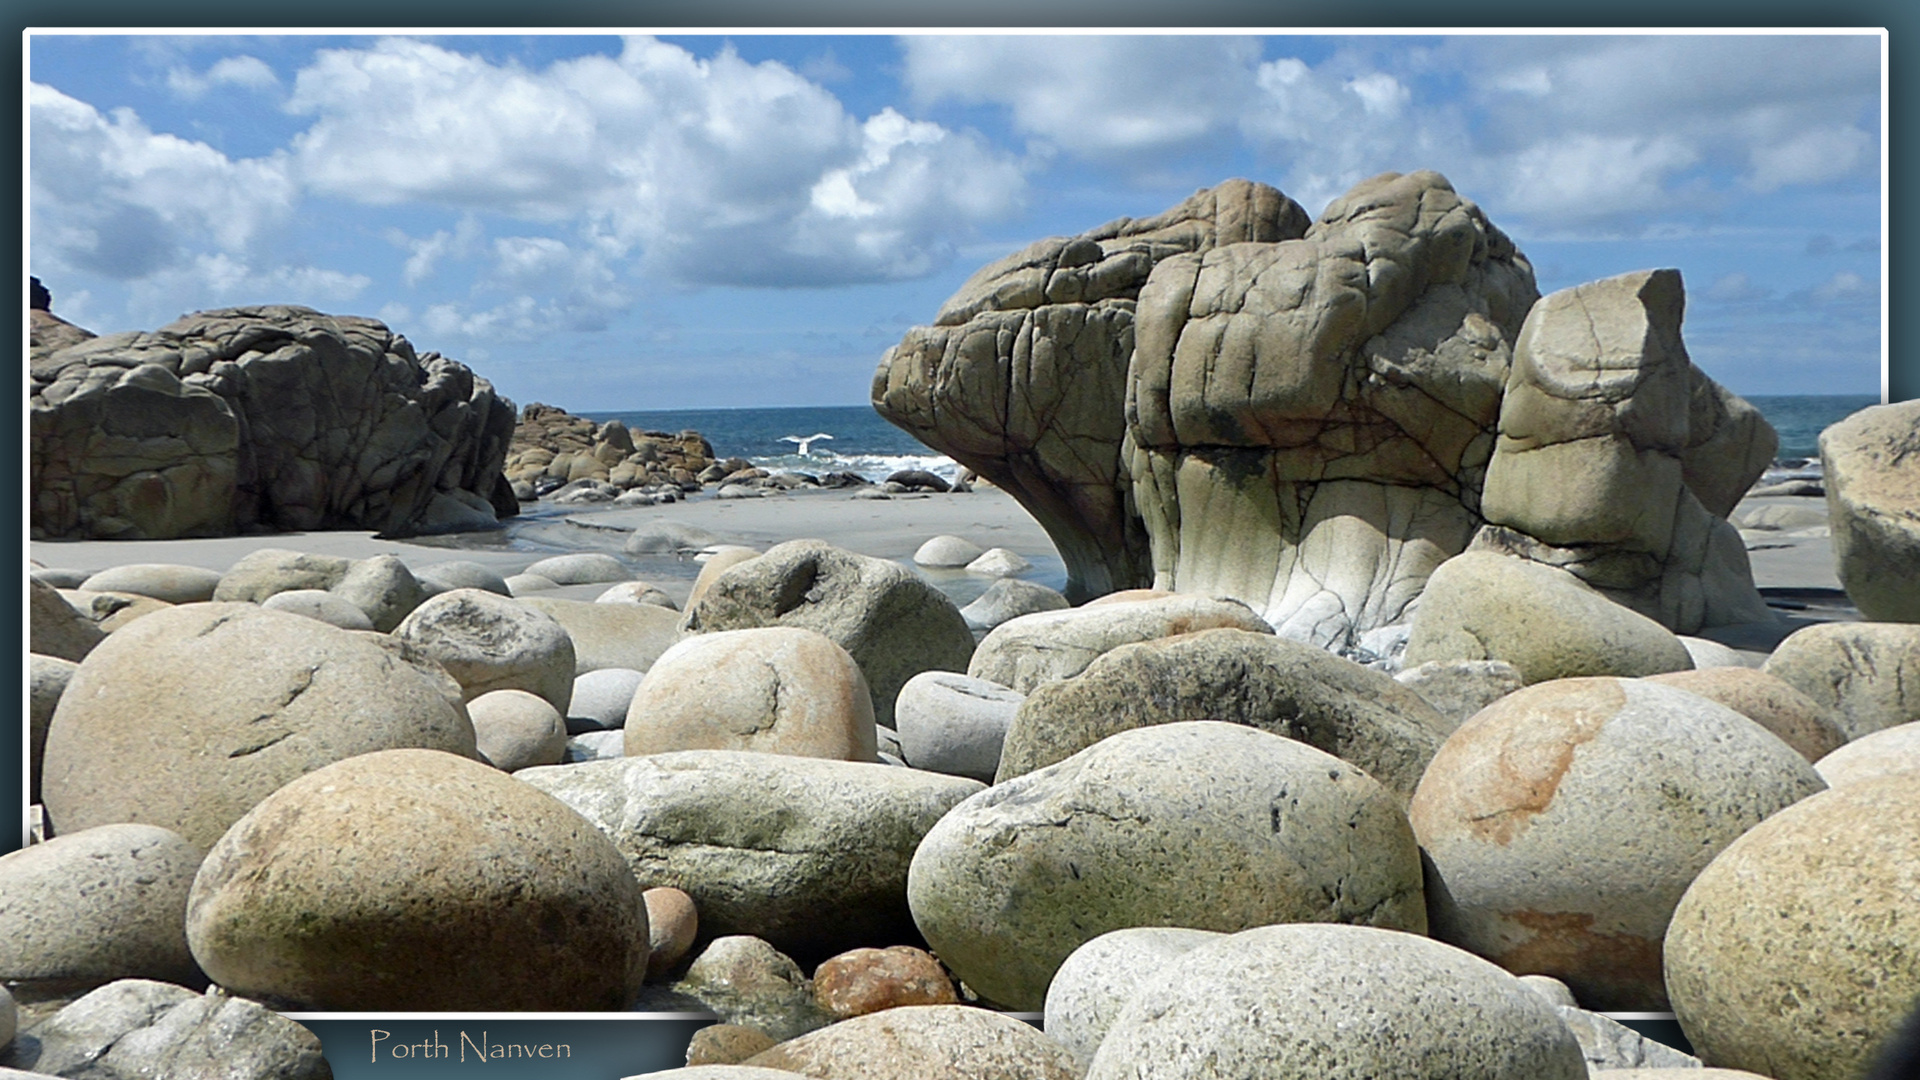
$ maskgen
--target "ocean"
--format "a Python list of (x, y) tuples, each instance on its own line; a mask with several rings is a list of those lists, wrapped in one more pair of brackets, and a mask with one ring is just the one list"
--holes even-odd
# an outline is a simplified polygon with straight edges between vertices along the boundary
[[(692, 428), (707, 438), (720, 458), (740, 457), (770, 471), (789, 470), (813, 473), (848, 470), (877, 481), (902, 468), (925, 468), (951, 481), (959, 471), (956, 463), (919, 443), (913, 437), (883, 420), (869, 405), (852, 406), (592, 412), (581, 414), (599, 422), (618, 418), (631, 429), (676, 432)], [(1839, 396), (1757, 396), (1747, 398), (1778, 431), (1780, 443), (1774, 472), (1791, 472), (1817, 468), (1817, 439), (1821, 430), (1860, 409), (1878, 403), (1876, 395)], [(817, 435), (831, 436), (813, 441), (804, 457), (786, 436), (802, 439)]]

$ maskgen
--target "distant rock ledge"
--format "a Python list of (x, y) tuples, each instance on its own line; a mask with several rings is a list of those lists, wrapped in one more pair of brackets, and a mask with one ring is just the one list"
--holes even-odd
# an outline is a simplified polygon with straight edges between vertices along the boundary
[(285, 304), (197, 312), (155, 331), (93, 336), (36, 308), (30, 345), (31, 536), (36, 539), (163, 539), (277, 531), (367, 529), (396, 536), (488, 528), (519, 509), (502, 467), (515, 423), (515, 406), (463, 364), (432, 352), (417, 355), (411, 343), (378, 321)]

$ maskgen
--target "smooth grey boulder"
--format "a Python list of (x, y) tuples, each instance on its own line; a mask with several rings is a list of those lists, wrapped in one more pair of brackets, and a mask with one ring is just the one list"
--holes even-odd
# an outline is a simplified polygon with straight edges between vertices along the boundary
[(482, 758), (502, 771), (513, 772), (526, 767), (559, 764), (565, 759), (568, 736), (564, 720), (547, 700), (522, 690), (507, 689), (491, 691), (473, 699), (466, 705), (474, 727), (477, 748)]
[(366, 614), (374, 629), (388, 634), (426, 598), (427, 593), (404, 563), (389, 554), (354, 561), (340, 580), (330, 590), (334, 595), (353, 604)]
[(907, 868), (922, 837), (951, 807), (983, 787), (975, 781), (883, 765), (735, 751), (689, 751), (524, 770), (514, 778), (551, 794), (593, 822), (612, 838), (643, 886), (676, 886), (694, 898), (705, 935), (753, 934), (807, 963), (853, 948), (915, 941), (906, 898)]
[(752, 1057), (742, 1064), (757, 1068), (775, 1068), (812, 1076), (858, 1076), (879, 1080), (931, 1080), (935, 1078), (977, 1077), (981, 1080), (1078, 1080), (1080, 1068), (1069, 1052), (1026, 1023), (988, 1010), (959, 1005), (902, 1006), (845, 1020), (775, 1046)]
[(523, 689), (544, 698), (565, 716), (576, 667), (575, 647), (567, 629), (545, 612), (484, 590), (459, 588), (427, 599), (397, 626), (392, 636), (442, 665), (460, 685), (466, 701), (496, 689)]
[(992, 783), (1000, 760), (1003, 741), (1025, 696), (999, 685), (950, 672), (923, 672), (903, 685), (894, 710), (901, 758), (913, 767)]
[(789, 1070), (753, 1067), (741, 1065), (704, 1064), (635, 1075), (622, 1080), (789, 1080), (797, 1074)]
[(523, 572), (543, 576), (561, 585), (571, 585), (630, 581), (633, 575), (619, 559), (605, 553), (587, 552), (554, 556), (531, 563)]
[(1462, 660), (1458, 661), (1429, 661), (1395, 673), (1395, 680), (1416, 693), (1442, 716), (1451, 730), (1487, 706), (1522, 687), (1524, 682), (1517, 668), (1503, 660)]
[(1836, 568), (1844, 589), (1867, 620), (1886, 622), (1920, 623), (1920, 402), (1904, 401), (1865, 409), (1822, 431), (1819, 442)]
[(83, 569), (41, 566), (35, 561), (30, 561), (29, 577), (55, 589), (78, 589), (96, 572)]
[(46, 1074), (90, 1080), (152, 1080), (156, 1078), (217, 1077), (227, 1080), (332, 1080), (333, 1073), (318, 1039), (308, 1028), (253, 1001), (229, 995), (216, 987), (202, 994), (179, 986), (145, 979), (127, 979), (108, 984), (76, 1000), (27, 1032), (10, 1051), (0, 1054), (0, 1063), (32, 1068), (35, 1076)]
[(143, 617), (115, 633), (75, 672), (51, 722), (45, 754), (43, 789), (48, 815), (58, 834), (127, 820), (169, 827), (198, 847), (209, 847), (255, 803), (301, 775), (352, 755), (403, 747), (426, 747), (472, 758), (475, 752), (472, 727), (443, 670), (418, 666), (387, 636), (338, 630), (312, 620), (246, 603), (185, 604)]
[(1699, 874), (1675, 910), (1665, 943), (1665, 972), (1674, 1012), (1696, 1053), (1711, 1066), (1758, 1071), (1775, 1080), (1833, 1080), (1864, 1075), (1872, 1055), (1909, 1014), (1920, 994), (1920, 909), (1913, 903), (1916, 866), (1920, 866), (1920, 772), (1907, 772), (1834, 788), (1783, 810), (1733, 841)]
[(32, 530), (36, 538), (166, 539), (272, 530), (367, 529), (398, 535), (418, 532), (431, 505), (452, 499), (485, 507), (488, 524), (518, 510), (501, 470), (514, 422), (514, 407), (465, 366), (432, 352), (418, 354), (407, 340), (377, 321), (286, 304), (197, 312), (152, 332), (111, 334), (37, 356), (31, 363)]
[(534, 593), (553, 590), (559, 588), (558, 584), (542, 576), (522, 573), (508, 576), (502, 580), (509, 590), (506, 595), (521, 597)]
[(273, 594), (260, 604), (263, 609), (279, 611), (302, 616), (345, 630), (375, 630), (374, 625), (363, 610), (351, 602), (331, 592), (315, 589), (295, 589)]
[(1188, 721), (1121, 732), (1047, 768), (996, 785), (952, 809), (927, 835), (914, 855), (906, 892), (916, 923), (937, 955), (982, 998), (1015, 1009), (1040, 1009), (1053, 974), (1072, 951), (1103, 932), (1135, 926), (1177, 926), (1226, 931), (1279, 922), (1361, 922), (1425, 932), (1419, 853), (1397, 796), (1357, 768), (1302, 743), (1240, 725)]
[(679, 607), (666, 592), (647, 582), (641, 581), (626, 581), (613, 584), (594, 599), (598, 603), (644, 604), (657, 606), (677, 611)]
[(914, 563), (921, 566), (940, 568), (962, 568), (986, 553), (986, 549), (975, 543), (962, 537), (950, 535), (940, 535), (932, 538), (921, 544), (912, 557)]
[(241, 993), (338, 1011), (620, 1010), (633, 1004), (645, 975), (649, 938), (642, 890), (607, 837), (563, 804), (480, 763), (430, 750), (395, 750), (359, 755), (300, 778), (263, 800), (213, 846), (194, 884), (187, 908), (187, 936), (195, 958), (218, 984)]
[(330, 590), (344, 578), (353, 561), (335, 556), (312, 554), (277, 548), (262, 548), (249, 553), (233, 564), (221, 577), (212, 597), (216, 601), (241, 601), (261, 603), (276, 593), (298, 589)]
[(1410, 799), (1423, 771), (1445, 737), (1446, 723), (1423, 699), (1388, 676), (1297, 641), (1234, 629), (1215, 629), (1120, 646), (1101, 655), (1076, 677), (1040, 685), (1022, 702), (1003, 745), (996, 783), (1062, 760), (1122, 730), (1204, 719), (1240, 724), (1302, 742), (1357, 766), (1404, 800)]
[(567, 747), (563, 763), (570, 764), (579, 762), (617, 759), (624, 756), (624, 732), (617, 729), (585, 732), (572, 735), (567, 739)]
[(1003, 547), (995, 547), (987, 550), (978, 557), (966, 564), (965, 569), (971, 573), (1003, 578), (1021, 573), (1032, 568), (1032, 563), (1020, 554)]
[(833, 1019), (816, 1004), (812, 983), (793, 960), (762, 939), (743, 935), (717, 937), (693, 960), (683, 978), (673, 984), (672, 990), (690, 996), (719, 1015), (722, 1022), (758, 1029), (779, 1042), (823, 1027)]
[(1273, 629), (1242, 603), (1197, 596), (1157, 596), (1129, 603), (1098, 603), (1079, 608), (1023, 615), (997, 626), (980, 642), (966, 673), (1028, 695), (1044, 683), (1071, 677), (1086, 669), (1097, 657), (1118, 646), (1208, 629), (1227, 628), (1270, 634)]
[(693, 635), (675, 644), (652, 665), (635, 692), (623, 725), (626, 755), (637, 756), (683, 750), (739, 750), (853, 761), (874, 761), (877, 748), (871, 695), (853, 657), (824, 635), (797, 627), (776, 626)]
[(1362, 926), (1284, 925), (1251, 929), (1193, 949), (1174, 960), (1159, 977), (1145, 981), (1113, 1022), (1087, 1072), (1088, 1080), (1131, 1080), (1144, 1070), (1157, 1080), (1235, 1077), (1244, 1080), (1369, 1080), (1381, 1077), (1441, 1077), (1480, 1080), (1586, 1080), (1588, 1073), (1579, 1045), (1550, 1004), (1504, 971), (1463, 951), (1418, 935)]
[(78, 587), (86, 591), (132, 593), (176, 604), (207, 601), (212, 599), (221, 576), (218, 572), (197, 566), (149, 563), (145, 564), (122, 564), (88, 576)]
[(1485, 957), (1516, 974), (1548, 974), (1565, 982), (1583, 1005), (1600, 1010), (1662, 1011), (1668, 1006), (1660, 953), (1670, 916), (1695, 876), (1727, 845), (1769, 816), (1825, 787), (1808, 761), (1760, 725), (1706, 698), (1645, 680), (1586, 678), (1539, 683), (1508, 696), (1464, 723), (1434, 755), (1408, 812), (1428, 865), (1428, 900), (1433, 936)]
[(459, 588), (477, 588), (503, 595), (510, 595), (505, 578), (494, 570), (475, 562), (457, 560), (426, 565), (414, 571), (416, 580), (430, 593), (437, 593)]
[(1077, 601), (1146, 583), (1152, 573), (1147, 537), (1127, 497), (1126, 402), (1137, 300), (1155, 265), (1172, 257), (1244, 241), (1273, 241), (1301, 235), (1309, 221), (1299, 205), (1271, 186), (1235, 179), (1197, 193), (1164, 213), (1145, 219), (1122, 218), (1074, 237), (1049, 237), (978, 270), (942, 306), (932, 325), (912, 328), (881, 360), (872, 385), (873, 408), (884, 418), (1008, 492), (1046, 529), (1068, 569), (1067, 595)]
[(1140, 983), (1168, 968), (1181, 955), (1224, 936), (1218, 932), (1172, 927), (1140, 927), (1114, 930), (1086, 942), (1069, 955), (1055, 974), (1046, 992), (1043, 1031), (1085, 1063), (1090, 1063), (1115, 1018), (1132, 999)]
[(1011, 577), (1002, 577), (991, 585), (979, 596), (960, 610), (970, 629), (986, 632), (1018, 616), (1044, 611), (1062, 610), (1071, 606), (1062, 594), (1045, 586)]
[(107, 636), (92, 621), (77, 611), (52, 587), (32, 578), (28, 580), (29, 651), (73, 662), (79, 662)]
[(53, 714), (63, 693), (78, 665), (73, 661), (32, 653), (29, 657), (29, 768), (30, 781), (29, 801), (36, 804), (42, 801), (41, 791), (45, 745)]
[(1490, 551), (1469, 551), (1442, 564), (1429, 578), (1411, 622), (1411, 632), (1403, 662), (1408, 668), (1432, 661), (1503, 660), (1513, 665), (1528, 684), (1580, 676), (1642, 676), (1693, 668), (1691, 656), (1675, 635), (1657, 622), (1608, 599), (1567, 571)]
[(1777, 646), (1762, 667), (1829, 710), (1849, 741), (1892, 726), (1920, 720), (1920, 626), (1908, 623), (1818, 623), (1794, 632)]
[(1715, 641), (1687, 635), (1678, 635), (1679, 639), (1690, 655), (1695, 669), (1704, 670), (1719, 668), (1750, 668), (1756, 666), (1737, 650)]
[(624, 668), (645, 671), (681, 637), (678, 612), (653, 605), (614, 604), (532, 595), (519, 600), (525, 607), (546, 614), (563, 627), (574, 645), (574, 676), (605, 668)]
[[(18, 1029), (18, 1008), (14, 997), (4, 986), (0, 986), (0, 1053), (4, 1053), (7, 1047), (13, 1042)], [(20, 1074), (10, 1070), (0, 1069), (0, 1077), (12, 1072), (15, 1076), (31, 1074)]]
[(644, 678), (644, 672), (629, 668), (601, 668), (575, 676), (567, 717), (570, 721), (590, 723), (603, 730), (623, 728), (635, 692)]
[(1897, 772), (1920, 771), (1920, 722), (1910, 722), (1868, 734), (1835, 750), (1815, 763), (1815, 768), (1830, 787), (1837, 787)]
[(74, 831), (0, 857), (0, 981), (40, 996), (71, 993), (123, 978), (149, 978), (180, 983), (204, 982), (188, 950), (184, 929), (188, 893), (201, 863), (202, 852), (177, 834), (152, 825), (118, 824)]
[(688, 610), (682, 625), (690, 633), (789, 625), (820, 632), (852, 655), (867, 680), (877, 722), (891, 727), (894, 704), (902, 685), (914, 675), (927, 670), (966, 671), (974, 646), (973, 636), (957, 609), (941, 592), (899, 564), (842, 550), (819, 541), (799, 540), (781, 544), (722, 573)]

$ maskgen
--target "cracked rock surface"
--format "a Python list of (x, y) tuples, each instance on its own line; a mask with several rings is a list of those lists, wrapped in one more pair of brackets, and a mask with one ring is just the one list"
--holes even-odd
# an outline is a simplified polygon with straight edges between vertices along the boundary
[(223, 1080), (330, 1080), (333, 1074), (317, 1037), (303, 1026), (252, 1001), (213, 990), (203, 995), (177, 985), (142, 979), (122, 979), (78, 999), (39, 1024), (21, 1032), (12, 1046), (0, 1050), (0, 1075), (9, 1075), (9, 1067), (33, 1071), (18, 1075), (83, 1077), (87, 1080), (145, 1080), (156, 1077), (219, 1077)]
[(913, 925), (905, 900), (907, 867), (922, 837), (951, 807), (984, 787), (978, 781), (882, 765), (725, 750), (697, 750), (521, 770), (514, 778), (549, 792), (609, 834), (644, 887), (675, 886), (694, 898), (703, 938), (741, 934), (757, 935), (806, 964), (853, 948), (914, 942)]
[(936, 954), (982, 998), (1016, 1009), (1040, 1010), (1052, 975), (1077, 947), (1107, 931), (1138, 926), (1178, 926), (1227, 932), (1281, 922), (1353, 922), (1425, 933), (1426, 923), (1419, 856), (1398, 797), (1354, 766), (1299, 742), (1239, 725), (1207, 721), (1168, 724), (1122, 732), (1047, 768), (996, 785), (956, 807), (930, 831), (914, 857), (907, 888), (915, 922)]
[(373, 319), (325, 314), (299, 306), (273, 305), (199, 312), (154, 331), (114, 334), (32, 351), (30, 401), (33, 537), (153, 539), (233, 535), (254, 528), (285, 530), (366, 529), (401, 534), (421, 531), (449, 506), (491, 518), (518, 512), (501, 469), (514, 426), (514, 406), (466, 366), (435, 353), (417, 354), (410, 342)]
[(59, 834), (116, 822), (141, 822), (173, 830), (204, 851), (253, 805), (295, 778), (352, 755), (406, 747), (437, 749), (471, 758), (476, 754), (473, 730), (452, 680), (435, 664), (420, 662), (374, 635), (336, 629), (306, 617), (240, 603), (198, 603), (155, 611), (116, 630), (75, 670), (50, 723), (44, 757), (43, 792), (50, 820)]
[(1154, 267), (1171, 257), (1246, 241), (1271, 242), (1301, 235), (1308, 216), (1294, 201), (1267, 185), (1232, 179), (1150, 219), (1122, 218), (1077, 236), (1048, 238), (979, 270), (943, 305), (932, 326), (915, 327), (880, 361), (871, 396), (879, 414), (1014, 495), (1050, 534), (1069, 571), (1066, 595), (1075, 602), (1148, 583), (1152, 574), (1147, 539), (1128, 497), (1124, 406), (1137, 300)]

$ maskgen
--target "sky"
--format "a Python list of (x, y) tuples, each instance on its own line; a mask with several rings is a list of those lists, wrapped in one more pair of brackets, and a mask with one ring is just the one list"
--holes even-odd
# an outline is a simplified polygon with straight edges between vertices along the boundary
[(493, 34), (466, 36), (32, 36), (28, 52), (29, 269), (52, 290), (54, 312), (97, 333), (156, 328), (192, 310), (284, 302), (381, 319), (416, 345), (464, 361), (511, 399), (585, 411), (864, 404), (878, 359), (980, 267), (1037, 239), (1162, 212), (1196, 191), (1236, 175), (1277, 185), (1314, 216), (1351, 184), (1385, 171), (1439, 170), (1521, 247), (1544, 293), (1638, 269), (1677, 267), (1688, 287), (1684, 340), (1696, 365), (1742, 395), (1879, 393), (1882, 349), (1882, 39), (1876, 35), (803, 35), (653, 36)]

